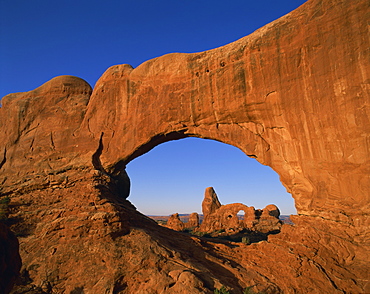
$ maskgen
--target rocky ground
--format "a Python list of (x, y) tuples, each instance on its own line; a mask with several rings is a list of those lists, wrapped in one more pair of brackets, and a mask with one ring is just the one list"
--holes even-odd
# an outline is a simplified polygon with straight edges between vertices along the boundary
[[(117, 195), (118, 185), (110, 178), (96, 171), (76, 170), (74, 174), (70, 171), (70, 184), (47, 184), (41, 189), (29, 190), (27, 194), (20, 191), (12, 191), (12, 204), (9, 223), (18, 237), (23, 265), (19, 279), (13, 293), (77, 293), (81, 288), (86, 293), (183, 293), (190, 290), (195, 293), (210, 293), (224, 286), (232, 293), (241, 293), (246, 287), (253, 286), (253, 290), (268, 293), (295, 293), (295, 289), (307, 289), (305, 293), (313, 293), (321, 286), (323, 293), (340, 293), (344, 290), (350, 293), (355, 289), (362, 291), (355, 282), (349, 282), (348, 278), (361, 269), (354, 261), (367, 253), (361, 246), (360, 240), (350, 244), (344, 240), (352, 228), (346, 224), (334, 223), (330, 232), (325, 229), (326, 222), (315, 218), (293, 216), (294, 226), (283, 224), (281, 233), (269, 236), (268, 240), (251, 244), (196, 236), (171, 230), (159, 225), (153, 220), (141, 214), (126, 200)], [(323, 260), (330, 257), (334, 262), (322, 264)], [(332, 255), (332, 250), (336, 250), (336, 256)], [(307, 240), (304, 236), (312, 236)]]

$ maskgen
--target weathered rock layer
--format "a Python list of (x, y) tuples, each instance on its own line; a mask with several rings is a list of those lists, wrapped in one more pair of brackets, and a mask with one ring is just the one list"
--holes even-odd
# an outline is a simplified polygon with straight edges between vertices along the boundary
[[(353, 293), (370, 292), (369, 271), (369, 212), (370, 162), (369, 158), (370, 46), (368, 35), (369, 4), (367, 0), (344, 1), (310, 0), (298, 9), (232, 44), (205, 52), (190, 54), (171, 54), (148, 61), (134, 69), (128, 65), (113, 66), (105, 72), (91, 92), (91, 87), (81, 79), (68, 76), (56, 77), (34, 91), (9, 95), (3, 98), (0, 110), (0, 194), (9, 196), (15, 207), (9, 217), (19, 237), (23, 271), (28, 278), (21, 286), (56, 293), (154, 293), (183, 293), (184, 289), (197, 293), (206, 293), (223, 284), (237, 293), (250, 284), (269, 293)], [(138, 213), (125, 199), (129, 192), (129, 180), (125, 171), (125, 164), (161, 143), (190, 136), (212, 139), (236, 146), (248, 155), (273, 168), (280, 176), (281, 181), (294, 198), (299, 216), (293, 218), (294, 226), (283, 226), (280, 234), (269, 237), (269, 241), (250, 245), (235, 245), (213, 244), (162, 228)]]

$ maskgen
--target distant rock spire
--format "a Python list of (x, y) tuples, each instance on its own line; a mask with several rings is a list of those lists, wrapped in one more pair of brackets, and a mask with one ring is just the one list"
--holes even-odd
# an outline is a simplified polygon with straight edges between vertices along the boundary
[(209, 214), (210, 214), (214, 213), (217, 209), (221, 207), (221, 203), (220, 203), (216, 193), (213, 188), (214, 187), (209, 187), (205, 189), (205, 193), (203, 202), (202, 203), (202, 211), (205, 219)]

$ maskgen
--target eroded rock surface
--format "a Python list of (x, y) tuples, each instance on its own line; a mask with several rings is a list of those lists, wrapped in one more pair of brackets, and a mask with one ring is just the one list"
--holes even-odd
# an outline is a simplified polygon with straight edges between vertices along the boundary
[(185, 229), (189, 230), (193, 230), (199, 227), (199, 217), (198, 213), (191, 213), (189, 216), (188, 220), (184, 222), (180, 219), (179, 213), (175, 213), (170, 216), (165, 226), (173, 230), (178, 231), (184, 231)]
[[(0, 194), (9, 196), (18, 206), (10, 213), (11, 229), (18, 234), (24, 273), (28, 275), (27, 284), (17, 287), (32, 287), (55, 293), (69, 293), (78, 291), (88, 293), (180, 293), (185, 289), (197, 293), (210, 293), (224, 285), (234, 293), (241, 293), (246, 286), (268, 293), (370, 293), (369, 210), (369, 133), (370, 47), (368, 35), (369, 4), (367, 0), (344, 1), (310, 0), (296, 10), (234, 43), (209, 51), (191, 54), (171, 54), (148, 61), (134, 69), (127, 64), (110, 67), (98, 81), (92, 93), (89, 85), (79, 78), (64, 76), (53, 79), (34, 91), (12, 94), (3, 98), (0, 110)], [(270, 236), (267, 241), (250, 245), (213, 243), (181, 234), (159, 226), (137, 212), (128, 201), (129, 180), (125, 171), (126, 164), (161, 143), (191, 136), (212, 139), (236, 146), (246, 154), (271, 167), (279, 174), (281, 181), (294, 198), (299, 216), (293, 217), (294, 226), (283, 226), (280, 234)], [(267, 214), (273, 218), (274, 209)]]

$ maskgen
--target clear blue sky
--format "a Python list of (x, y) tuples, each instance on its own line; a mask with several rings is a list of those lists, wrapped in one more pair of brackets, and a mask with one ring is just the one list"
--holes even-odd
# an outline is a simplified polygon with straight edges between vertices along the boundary
[[(255, 30), (293, 10), (305, 2), (304, 0), (222, 0), (156, 0), (108, 0), (104, 1), (66, 0), (61, 1), (39, 0), (0, 0), (0, 98), (10, 93), (28, 91), (59, 75), (73, 75), (83, 78), (93, 86), (97, 80), (108, 67), (117, 64), (128, 63), (135, 67), (149, 59), (173, 52), (199, 52), (225, 45), (251, 33)], [(169, 214), (175, 212), (185, 213), (200, 210), (204, 189), (208, 186), (214, 186), (222, 203), (241, 202), (261, 208), (270, 203), (276, 203), (284, 214), (295, 213), (293, 201), (279, 182), (277, 175), (268, 168), (245, 156), (236, 148), (220, 143), (197, 139), (186, 139), (161, 145), (129, 164), (128, 172), (132, 181), (132, 191), (130, 199), (142, 212), (149, 214)]]

